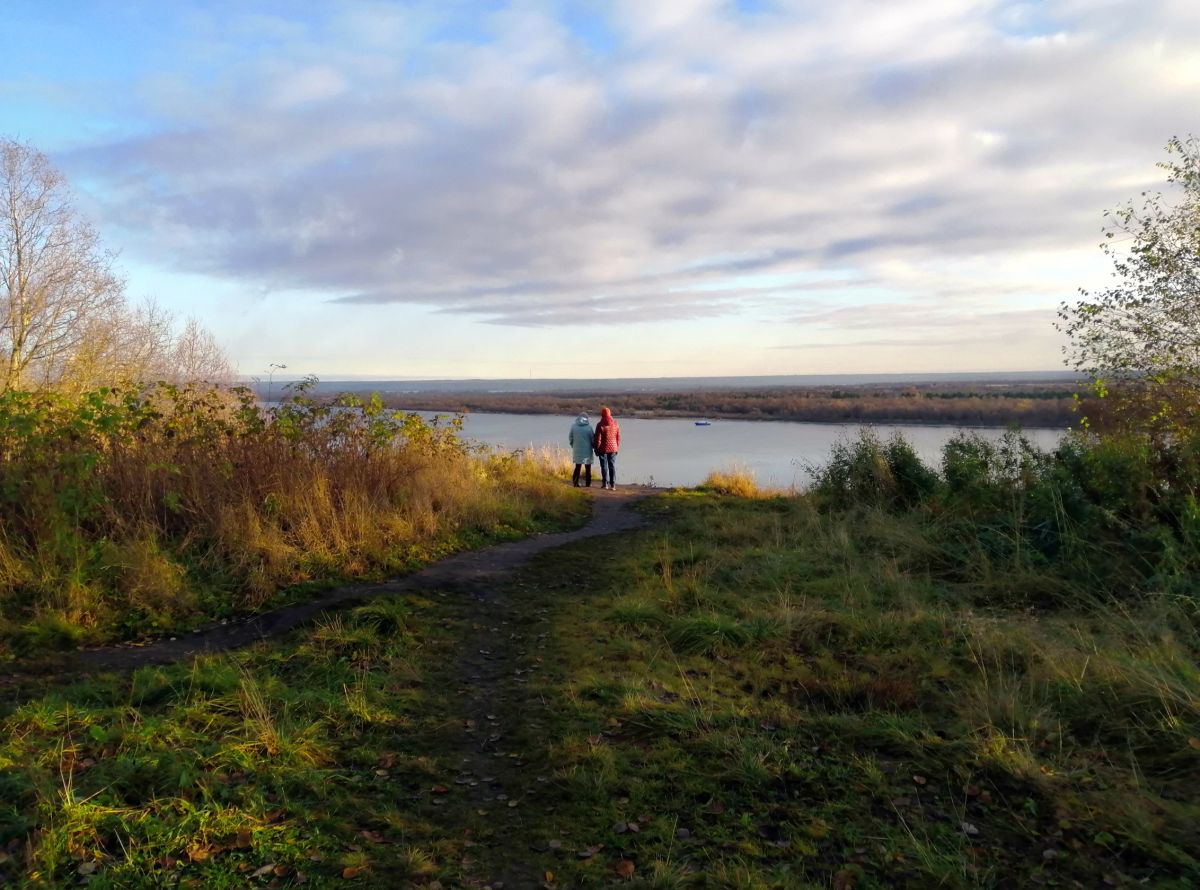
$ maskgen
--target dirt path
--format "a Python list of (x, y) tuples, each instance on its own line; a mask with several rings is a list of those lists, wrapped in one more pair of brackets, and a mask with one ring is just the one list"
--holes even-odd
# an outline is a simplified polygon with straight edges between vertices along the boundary
[[(523, 890), (556, 886), (534, 862), (540, 855), (584, 859), (594, 853), (555, 834), (530, 838), (529, 827), (543, 822), (563, 793), (550, 761), (552, 704), (543, 697), (544, 673), (556, 669), (542, 658), (556, 643), (550, 638), (556, 615), (569, 604), (546, 592), (534, 570), (490, 577), (470, 585), (455, 605), (454, 625), (459, 629), (458, 658), (448, 659), (433, 683), (447, 692), (446, 727), (435, 743), (455, 772), (436, 799), (444, 837), (474, 837), (473, 851), (464, 862), (464, 886), (494, 890)], [(599, 526), (604, 530), (560, 540), (560, 545), (605, 533), (637, 529), (643, 522), (625, 508), (636, 493), (597, 499), (597, 509), (613, 511), (616, 521)], [(554, 555), (557, 578), (574, 578), (583, 590), (591, 573), (592, 548), (585, 548)]]
[(467, 886), (513, 888), (541, 887), (526, 868), (513, 867), (513, 857), (520, 861), (525, 851), (512, 849), (510, 838), (532, 808), (540, 808), (552, 777), (539, 761), (544, 746), (530, 741), (540, 731), (540, 709), (524, 687), (541, 669), (540, 653), (550, 621), (547, 607), (529, 609), (509, 596), (481, 587), (471, 601), (471, 614), (463, 623), (462, 645), (457, 663), (448, 664), (444, 682), (458, 697), (456, 718), (459, 728), (445, 739), (447, 759), (457, 760), (457, 772), (442, 824), (447, 836), (462, 835), (466, 826), (479, 841), (470, 869), (475, 878)]
[(375, 597), (399, 595), (411, 591), (452, 588), (465, 590), (478, 597), (486, 597), (487, 584), (510, 573), (541, 552), (585, 539), (630, 530), (644, 523), (642, 517), (628, 508), (631, 503), (655, 491), (647, 486), (627, 486), (614, 491), (594, 491), (592, 518), (583, 528), (568, 532), (548, 534), (451, 556), (411, 575), (381, 583), (349, 585), (326, 592), (319, 598), (259, 615), (244, 621), (214, 626), (183, 637), (157, 641), (147, 645), (111, 647), (80, 651), (73, 656), (76, 667), (87, 670), (129, 670), (143, 665), (173, 663), (200, 655), (236, 649), (267, 639), (276, 638), (326, 612), (358, 604)]

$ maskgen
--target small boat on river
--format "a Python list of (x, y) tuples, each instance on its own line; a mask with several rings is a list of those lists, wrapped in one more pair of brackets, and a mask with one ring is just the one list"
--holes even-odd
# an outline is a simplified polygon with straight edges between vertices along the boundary
[(712, 426), (711, 421), (705, 419), (701, 419), (703, 420), (698, 420), (693, 423), (697, 426)]

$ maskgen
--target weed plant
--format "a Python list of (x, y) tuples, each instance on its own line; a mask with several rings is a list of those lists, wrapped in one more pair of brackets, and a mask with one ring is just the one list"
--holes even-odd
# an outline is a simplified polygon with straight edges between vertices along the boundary
[(511, 537), (581, 512), (582, 502), (552, 482), (547, 455), (495, 455), (473, 451), (458, 435), (459, 423), (384, 409), (379, 400), (347, 396), (333, 404), (316, 403), (301, 383), (280, 406), (263, 412), (248, 391), (162, 384), (146, 388), (102, 389), (77, 397), (8, 391), (0, 397), (0, 637), (22, 651), (49, 645), (69, 645), (176, 631), (201, 621), (259, 608), (278, 599), (280, 591), (345, 578), (401, 572), (453, 549), (491, 537)]

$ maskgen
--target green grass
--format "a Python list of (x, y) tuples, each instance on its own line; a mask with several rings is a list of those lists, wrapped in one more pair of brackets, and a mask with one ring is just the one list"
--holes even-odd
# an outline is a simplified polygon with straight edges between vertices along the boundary
[(0, 750), (4, 805), (0, 815), (1, 870), (37, 886), (66, 886), (87, 875), (91, 887), (326, 885), (360, 873), (359, 882), (380, 886), (444, 870), (462, 854), (462, 839), (445, 841), (430, 789), (453, 771), (438, 755), (445, 703), (429, 685), (425, 667), (451, 652), (454, 641), (433, 618), (442, 608), (432, 600), (412, 599), (372, 603), (345, 615), (331, 615), (292, 643), (199, 660), (190, 666), (146, 667), (129, 676), (92, 679), (12, 707), (3, 719), (4, 744)]
[[(57, 690), (12, 692), (0, 728), (0, 875), (40, 886), (144, 887), (347, 886), (596, 886), (782, 888), (1199, 886), (1200, 679), (1195, 605), (1163, 596), (1115, 606), (1088, 601), (1036, 611), (993, 598), (986, 576), (948, 577), (928, 569), (940, 539), (922, 517), (870, 511), (823, 515), (805, 498), (752, 498), (681, 492), (645, 503), (659, 521), (650, 530), (549, 552), (484, 604), (460, 593), (367, 604), (278, 643), (185, 666), (143, 669), (130, 676), (89, 678)], [(498, 740), (475, 750), (491, 723), (480, 710), (496, 711)], [(471, 677), (487, 670), (500, 679), (483, 687)], [(469, 781), (491, 785), (484, 803)]]

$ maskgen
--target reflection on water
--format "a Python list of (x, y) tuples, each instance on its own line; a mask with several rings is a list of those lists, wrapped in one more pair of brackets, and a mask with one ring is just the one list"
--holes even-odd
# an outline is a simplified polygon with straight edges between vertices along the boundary
[[(807, 466), (824, 463), (834, 442), (858, 436), (859, 425), (713, 420), (711, 426), (696, 426), (692, 419), (619, 419), (622, 432), (622, 448), (617, 460), (618, 482), (679, 486), (696, 486), (713, 469), (741, 466), (750, 470), (762, 486), (804, 488), (808, 480)], [(466, 416), (464, 435), (485, 444), (506, 449), (549, 446), (567, 449), (567, 434), (574, 417), (548, 415), (476, 414)], [(928, 463), (939, 465), (941, 446), (961, 429), (947, 426), (878, 425), (873, 428), (882, 439), (901, 431)], [(1062, 434), (1056, 430), (1026, 430), (1026, 437), (1044, 449), (1054, 448)], [(992, 428), (972, 431), (991, 439), (1000, 439), (1005, 430)]]

